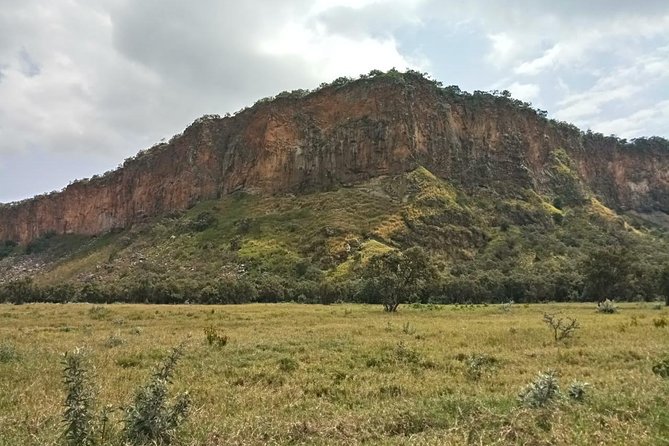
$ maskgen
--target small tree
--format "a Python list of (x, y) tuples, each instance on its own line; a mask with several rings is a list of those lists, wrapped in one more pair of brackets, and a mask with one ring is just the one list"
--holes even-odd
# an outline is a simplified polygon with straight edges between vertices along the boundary
[(543, 320), (552, 331), (554, 336), (555, 343), (570, 338), (580, 326), (576, 319), (568, 317), (560, 317), (559, 314), (554, 314), (544, 313)]
[(395, 312), (402, 301), (418, 293), (423, 284), (437, 276), (436, 268), (430, 263), (430, 259), (423, 249), (419, 247), (413, 247), (403, 251), (391, 251), (371, 258), (364, 274), (371, 283), (376, 292), (380, 294), (385, 312)]

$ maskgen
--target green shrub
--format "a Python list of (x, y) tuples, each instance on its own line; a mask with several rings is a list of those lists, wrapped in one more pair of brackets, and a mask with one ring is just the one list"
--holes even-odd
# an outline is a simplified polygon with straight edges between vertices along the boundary
[(532, 382), (522, 389), (518, 396), (519, 399), (522, 404), (531, 407), (543, 407), (555, 400), (560, 394), (559, 383), (555, 371), (550, 370), (545, 372), (540, 373)]
[[(138, 389), (132, 404), (125, 408), (124, 426), (121, 432), (113, 428), (111, 422), (112, 406), (107, 405), (96, 414), (95, 407), (95, 400), (85, 356), (80, 349), (65, 354), (63, 362), (66, 394), (63, 419), (65, 426), (62, 437), (68, 446), (103, 446), (121, 444), (125, 446), (167, 445), (176, 439), (176, 429), (187, 416), (190, 400), (187, 393), (179, 395), (169, 405), (167, 387), (170, 382), (177, 361), (183, 351), (183, 345), (175, 348), (156, 371), (149, 382)], [(137, 366), (141, 363), (138, 358), (120, 358), (116, 364), (124, 368)]]
[(465, 370), (465, 376), (472, 381), (476, 381), (480, 380), (483, 374), (493, 372), (498, 364), (498, 360), (492, 356), (481, 354), (471, 354), (464, 358)]
[(618, 313), (618, 308), (613, 304), (615, 303), (611, 300), (607, 299), (603, 301), (602, 301), (597, 304), (597, 309), (595, 310), (599, 313), (609, 314)]
[(572, 400), (577, 401), (584, 401), (586, 394), (586, 388), (590, 386), (588, 383), (578, 381), (574, 381), (570, 386), (568, 391), (568, 395)]
[(78, 349), (71, 353), (66, 353), (63, 360), (64, 368), (64, 380), (66, 391), (65, 407), (63, 420), (65, 424), (64, 437), (68, 446), (92, 446), (98, 444), (95, 437), (96, 429), (94, 417), (94, 397), (90, 382), (83, 352)]
[(179, 346), (172, 351), (154, 373), (149, 381), (136, 392), (133, 403), (126, 408), (123, 431), (122, 435), (126, 443), (133, 445), (169, 445), (175, 438), (176, 430), (182, 421), (187, 417), (190, 404), (190, 398), (188, 393), (184, 393), (177, 396), (170, 405), (168, 398), (168, 385), (171, 381), (175, 367), (179, 359), (183, 354), (183, 346)]
[(4, 242), (0, 243), (0, 259), (2, 259), (10, 255), (14, 252), (17, 245), (17, 243), (13, 241), (9, 240), (5, 240)]
[(192, 230), (200, 232), (205, 230), (216, 225), (218, 221), (215, 215), (210, 212), (205, 211), (198, 214), (195, 219), (191, 221), (189, 226)]
[(655, 374), (663, 378), (669, 378), (669, 357), (664, 359), (653, 365), (652, 370)]

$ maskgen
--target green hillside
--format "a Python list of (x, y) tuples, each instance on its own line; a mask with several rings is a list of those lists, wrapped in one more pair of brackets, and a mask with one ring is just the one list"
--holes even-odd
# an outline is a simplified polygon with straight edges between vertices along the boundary
[(408, 300), (440, 302), (479, 302), (618, 299), (630, 300), (663, 298), (669, 254), (666, 230), (631, 216), (619, 215), (604, 206), (578, 182), (563, 151), (556, 151), (551, 165), (554, 196), (543, 196), (531, 190), (506, 188), (503, 193), (487, 188), (467, 192), (421, 168), (397, 177), (380, 177), (360, 184), (331, 191), (301, 195), (261, 196), (240, 192), (218, 200), (202, 202), (186, 212), (144, 222), (124, 231), (91, 238), (79, 236), (44, 236), (26, 247), (8, 246), (2, 252), (3, 298), (53, 301), (74, 300), (99, 301), (206, 302), (283, 301), (330, 302), (340, 300), (373, 302), (375, 298), (366, 292), (363, 273), (369, 259), (384, 252), (421, 246), (439, 272), (438, 278), (422, 285)]

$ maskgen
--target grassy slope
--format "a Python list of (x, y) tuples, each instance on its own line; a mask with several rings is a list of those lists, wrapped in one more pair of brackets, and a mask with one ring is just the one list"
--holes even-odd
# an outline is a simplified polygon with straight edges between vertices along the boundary
[[(0, 305), (0, 338), (4, 349), (10, 344), (19, 357), (0, 363), (0, 446), (55, 445), (60, 431), (63, 393), (59, 368), (62, 353), (81, 345), (88, 350), (99, 389), (99, 402), (122, 406), (131, 399), (133, 389), (144, 380), (167, 349), (190, 337), (187, 353), (178, 366), (173, 391), (190, 390), (195, 408), (183, 432), (188, 444), (210, 445), (225, 444), (462, 444), (655, 445), (669, 442), (669, 382), (651, 373), (653, 363), (668, 352), (667, 327), (657, 328), (653, 321), (668, 317), (666, 309), (655, 309), (649, 304), (625, 304), (617, 315), (596, 314), (592, 305), (516, 305), (507, 313), (494, 306), (403, 306), (397, 315), (384, 314), (379, 307), (359, 305), (311, 305), (176, 306), (110, 305), (106, 313), (90, 311), (90, 304), (56, 305), (39, 304), (19, 306)], [(547, 409), (523, 408), (515, 398), (520, 389), (542, 370), (557, 369), (563, 392), (574, 379), (590, 383), (584, 403), (561, 401)], [(541, 319), (544, 311), (563, 311), (583, 324), (574, 340), (556, 346)], [(497, 368), (476, 381), (467, 378), (465, 363), (457, 358), (473, 353), (492, 355), (498, 360)], [(203, 327), (213, 326), (230, 337), (228, 345), (219, 350), (205, 345)], [(113, 335), (123, 340), (123, 344), (110, 348), (106, 341)]]
[[(215, 201), (202, 202), (185, 213), (135, 226), (130, 230), (97, 238), (82, 244), (80, 239), (54, 238), (46, 241), (46, 254), (56, 250), (60, 259), (51, 264), (47, 272), (37, 276), (38, 283), (90, 280), (124, 285), (148, 278), (202, 282), (220, 277), (244, 274), (253, 278), (269, 273), (290, 281), (302, 279), (334, 281), (357, 277), (356, 270), (372, 255), (390, 249), (421, 245), (428, 249), (444, 275), (544, 277), (548, 274), (561, 274), (571, 281), (570, 275), (577, 275), (580, 261), (596, 247), (614, 246), (626, 239), (639, 252), (639, 261), (658, 266), (669, 261), (665, 231), (616, 214), (574, 184), (565, 187), (567, 199), (556, 208), (558, 199), (526, 190), (517, 190), (502, 196), (489, 189), (468, 193), (420, 168), (395, 178), (378, 178), (359, 185), (334, 191), (295, 196), (260, 197), (241, 193)], [(196, 230), (194, 225), (204, 213), (210, 220), (204, 230)], [(564, 184), (566, 165), (560, 162), (558, 180)], [(69, 245), (73, 249), (63, 257)]]

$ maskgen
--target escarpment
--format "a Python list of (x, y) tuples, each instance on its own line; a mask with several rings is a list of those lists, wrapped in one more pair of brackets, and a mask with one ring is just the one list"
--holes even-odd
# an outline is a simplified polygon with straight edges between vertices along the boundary
[(572, 126), (549, 120), (530, 107), (506, 96), (483, 93), (465, 94), (453, 88), (443, 88), (413, 73), (394, 76), (384, 75), (326, 87), (305, 95), (286, 95), (262, 102), (231, 117), (202, 117), (168, 143), (160, 144), (125, 162), (118, 170), (97, 178), (75, 182), (61, 192), (0, 206), (0, 239), (27, 243), (46, 233), (77, 233), (91, 235), (129, 226), (144, 219), (188, 208), (200, 200), (215, 198), (241, 189), (263, 194), (300, 193), (341, 187), (382, 175), (398, 174), (422, 166), (464, 189), (491, 188), (504, 195), (522, 187), (547, 195), (593, 194), (612, 209), (669, 213), (669, 149), (665, 141), (657, 137), (628, 143), (617, 138), (582, 132)]

